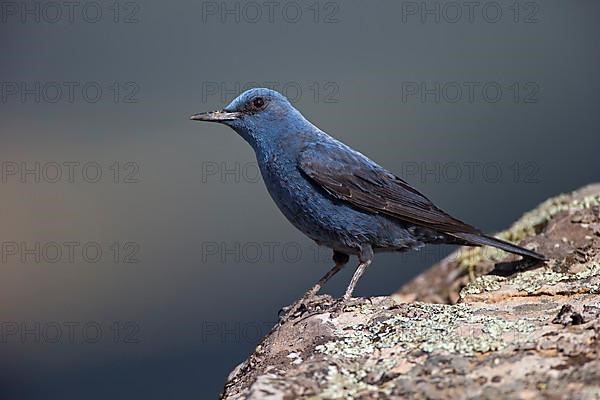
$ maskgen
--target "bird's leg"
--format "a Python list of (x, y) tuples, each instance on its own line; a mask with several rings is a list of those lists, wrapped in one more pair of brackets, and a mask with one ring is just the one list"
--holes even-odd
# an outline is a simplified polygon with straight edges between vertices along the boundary
[(367, 268), (371, 264), (374, 254), (371, 245), (366, 245), (361, 247), (361, 252), (359, 255), (359, 260), (360, 262), (357, 268), (343, 297), (343, 302), (347, 302), (351, 298), (356, 285), (358, 281), (361, 277)]
[(336, 265), (329, 271), (309, 290), (305, 294), (301, 299), (307, 299), (317, 294), (323, 285), (346, 265), (349, 260), (349, 256), (348, 255), (334, 250), (332, 258)]
[(288, 318), (294, 315), (305, 301), (316, 295), (325, 283), (345, 266), (349, 260), (349, 256), (348, 255), (334, 250), (333, 255), (333, 259), (336, 265), (330, 270), (310, 289), (298, 300), (294, 304), (286, 313), (282, 319), (281, 323), (285, 322)]
[(371, 263), (374, 256), (372, 248), (370, 245), (361, 246), (361, 250), (359, 254), (359, 264), (349, 284), (343, 297), (330, 311), (330, 318), (337, 318), (341, 314), (351, 298), (356, 285), (359, 280), (367, 268)]

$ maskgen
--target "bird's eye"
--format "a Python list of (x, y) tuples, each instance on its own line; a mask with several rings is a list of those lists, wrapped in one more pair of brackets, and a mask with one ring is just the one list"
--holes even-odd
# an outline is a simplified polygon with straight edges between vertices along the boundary
[(265, 103), (263, 98), (262, 97), (258, 97), (254, 99), (253, 98), (252, 104), (254, 108), (259, 109), (263, 107)]

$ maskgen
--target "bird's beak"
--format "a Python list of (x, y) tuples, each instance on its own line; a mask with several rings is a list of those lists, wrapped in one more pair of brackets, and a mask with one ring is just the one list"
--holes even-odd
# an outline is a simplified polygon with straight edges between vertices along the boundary
[(221, 110), (222, 111), (217, 111), (201, 113), (195, 114), (190, 117), (191, 120), (200, 121), (219, 122), (228, 121), (232, 121), (237, 119), (241, 116), (241, 112), (232, 112)]

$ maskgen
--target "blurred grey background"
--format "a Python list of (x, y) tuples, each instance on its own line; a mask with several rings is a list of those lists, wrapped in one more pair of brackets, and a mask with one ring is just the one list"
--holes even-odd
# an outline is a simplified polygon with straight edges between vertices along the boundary
[[(453, 214), (489, 232), (499, 231), (547, 197), (599, 180), (599, 2), (584, 1), (509, 2), (463, 2), (333, 1), (299, 2), (72, 2), (2, 2), (0, 28), (2, 95), (0, 106), (1, 249), (0, 282), (0, 390), (2, 399), (215, 398), (230, 371), (248, 355), (277, 318), (277, 311), (297, 298), (330, 267), (329, 250), (319, 249), (293, 228), (275, 207), (259, 179), (250, 147), (227, 127), (189, 122), (189, 114), (220, 108), (247, 87), (268, 86), (284, 92), (313, 123), (397, 173)], [(408, 255), (380, 255), (357, 287), (356, 296), (388, 295), (450, 250), (443, 247)], [(349, 267), (324, 289), (340, 296), (353, 271)]]

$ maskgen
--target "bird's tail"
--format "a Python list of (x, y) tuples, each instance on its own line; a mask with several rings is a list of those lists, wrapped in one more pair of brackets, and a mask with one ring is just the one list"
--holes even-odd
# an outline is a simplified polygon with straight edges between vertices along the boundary
[(517, 246), (506, 241), (482, 234), (465, 233), (458, 232), (451, 235), (460, 238), (466, 241), (470, 244), (481, 245), (485, 245), (495, 247), (511, 253), (531, 258), (542, 261), (547, 261), (546, 257), (533, 251)]

